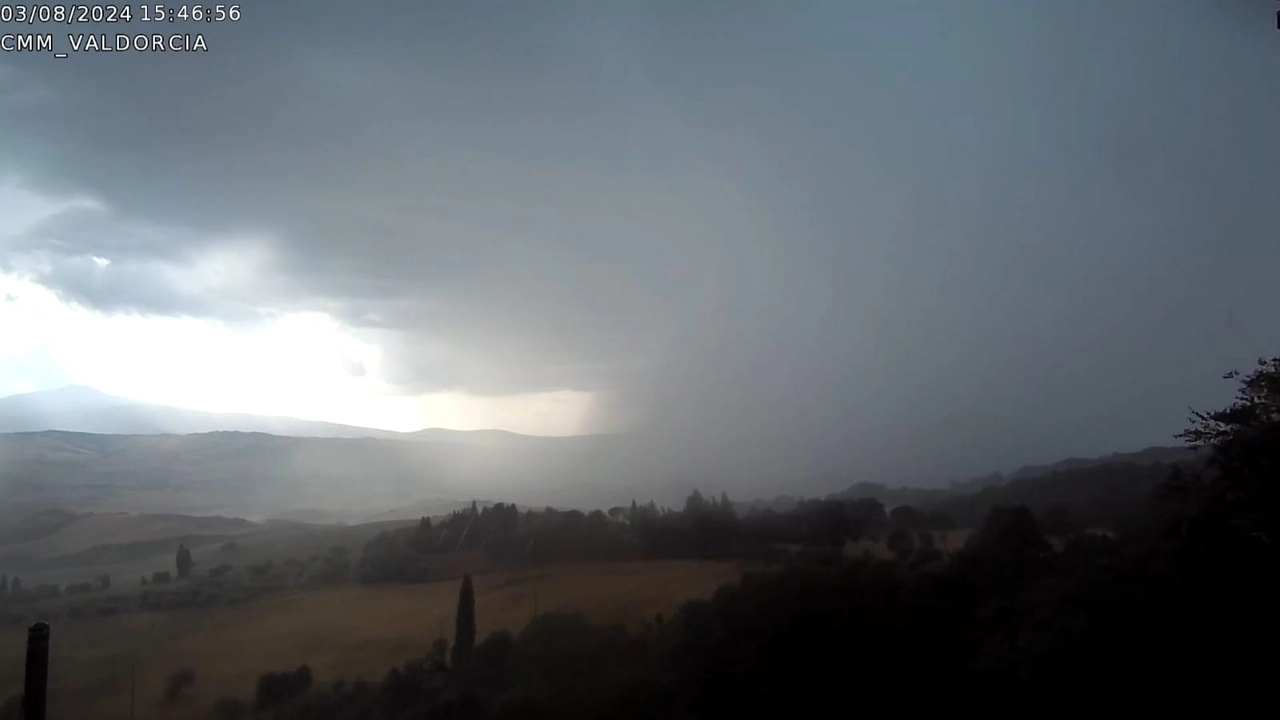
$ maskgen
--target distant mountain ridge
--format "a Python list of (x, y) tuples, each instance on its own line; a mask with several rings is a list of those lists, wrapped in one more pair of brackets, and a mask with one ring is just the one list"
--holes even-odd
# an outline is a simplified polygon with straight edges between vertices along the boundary
[(215, 413), (149, 403), (111, 395), (86, 386), (67, 386), (59, 389), (21, 394), (0, 398), (0, 433), (56, 431), (118, 435), (179, 435), (225, 431), (252, 432), (295, 437), (396, 439), (414, 441), (484, 443), (504, 442), (533, 437), (500, 430), (463, 431), (435, 428), (403, 433), (394, 431), (285, 417), (232, 413)]
[(1191, 461), (1195, 456), (1195, 450), (1188, 446), (1151, 446), (1135, 452), (1113, 453), (1108, 455), (1089, 458), (1069, 458), (1049, 465), (1029, 466), (1020, 468), (1012, 473), (1009, 479), (1013, 480), (1028, 479), (1063, 471), (1083, 469), (1105, 465), (1128, 463), (1143, 465), (1152, 464), (1177, 464)]

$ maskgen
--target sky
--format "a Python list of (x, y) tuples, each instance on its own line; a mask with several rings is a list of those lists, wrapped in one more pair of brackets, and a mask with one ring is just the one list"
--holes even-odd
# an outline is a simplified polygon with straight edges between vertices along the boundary
[(497, 427), (536, 434), (644, 432), (694, 456), (732, 455), (759, 472), (859, 472), (870, 478), (954, 475), (1171, 443), (1191, 407), (1222, 404), (1231, 392), (1219, 375), (1279, 349), (1280, 34), (1270, 0), (889, 1), (423, 2), (245, 2), (240, 22), (172, 29), (205, 34), (208, 53), (0, 54), (0, 394), (75, 384), (198, 409), (269, 413), (396, 429)]

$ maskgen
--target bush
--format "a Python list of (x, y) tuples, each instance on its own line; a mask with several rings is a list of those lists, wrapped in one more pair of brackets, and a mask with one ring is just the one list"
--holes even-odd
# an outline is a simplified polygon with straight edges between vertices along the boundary
[(245, 702), (237, 698), (229, 697), (225, 697), (218, 700), (213, 706), (214, 716), (220, 720), (238, 720), (247, 716), (249, 708)]
[(166, 679), (164, 693), (164, 698), (167, 703), (174, 704), (178, 701), (183, 690), (188, 687), (194, 684), (196, 678), (193, 670), (189, 668), (185, 668), (171, 675)]
[(230, 564), (221, 564), (212, 568), (208, 572), (208, 576), (213, 579), (223, 578), (233, 570), (234, 566)]
[(152, 573), (151, 580), (151, 584), (166, 584), (170, 582), (172, 578), (171, 573), (167, 571), (157, 571)]
[(256, 707), (260, 709), (282, 704), (306, 693), (312, 687), (312, 670), (304, 664), (292, 672), (266, 673), (259, 677), (256, 690)]

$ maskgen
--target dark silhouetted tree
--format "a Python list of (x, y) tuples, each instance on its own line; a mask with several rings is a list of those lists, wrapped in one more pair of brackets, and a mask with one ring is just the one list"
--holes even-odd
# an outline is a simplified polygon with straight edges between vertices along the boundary
[(188, 577), (194, 564), (189, 550), (184, 544), (180, 544), (175, 557), (177, 576), (180, 580)]
[(910, 505), (899, 505), (891, 510), (889, 514), (889, 519), (895, 527), (911, 532), (916, 532), (925, 529), (925, 516), (916, 508)]
[(1280, 357), (1258, 360), (1256, 368), (1245, 377), (1236, 371), (1225, 374), (1224, 379), (1240, 381), (1236, 396), (1231, 406), (1212, 412), (1191, 411), (1191, 426), (1177, 436), (1190, 444), (1208, 451), (1209, 471), (1185, 478), (1180, 489), (1198, 509), (1196, 523), (1201, 541), (1228, 542), (1263, 548), (1269, 553), (1275, 552), (1280, 514), (1280, 397)]
[(1059, 505), (1055, 505), (1044, 509), (1040, 515), (1040, 522), (1046, 535), (1053, 537), (1066, 537), (1073, 533), (1076, 529), (1070, 514), (1067, 509)]
[(2, 598), (8, 594), (9, 588), (9, 583), (7, 574), (0, 574), (0, 598)]
[(183, 691), (195, 683), (196, 677), (194, 671), (189, 668), (185, 668), (172, 674), (166, 679), (164, 691), (164, 698), (167, 703), (174, 704), (178, 702)]
[(446, 665), (448, 660), (449, 642), (444, 638), (438, 638), (432, 642), (429, 658), (434, 662), (440, 665)]
[(886, 545), (890, 552), (896, 557), (901, 560), (908, 559), (913, 553), (916, 547), (915, 536), (913, 532), (899, 527), (891, 531), (886, 539)]
[(21, 593), (23, 589), (21, 581), (19, 577), (15, 576), (10, 580), (9, 591), (12, 594), (17, 594)]
[(291, 672), (266, 673), (260, 676), (256, 687), (255, 704), (260, 709), (284, 703), (308, 692), (312, 686), (313, 678), (311, 669), (307, 665), (303, 665)]
[(924, 522), (924, 527), (929, 530), (936, 531), (947, 531), (955, 529), (956, 525), (955, 520), (945, 512), (937, 510), (927, 512)]
[(474, 650), (476, 637), (475, 600), (472, 578), (470, 574), (465, 574), (460, 587), (455, 624), (455, 637), (452, 653), (452, 662), (454, 666), (461, 667), (469, 664)]

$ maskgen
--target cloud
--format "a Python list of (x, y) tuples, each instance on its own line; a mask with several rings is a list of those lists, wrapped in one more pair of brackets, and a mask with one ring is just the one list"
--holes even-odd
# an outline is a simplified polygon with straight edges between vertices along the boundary
[[(772, 457), (821, 456), (835, 467), (976, 468), (1163, 440), (1182, 405), (1201, 396), (1169, 390), (1266, 349), (1265, 268), (1275, 263), (1277, 145), (1261, 142), (1280, 122), (1268, 72), (1280, 50), (1263, 22), (1213, 7), (1153, 10), (1094, 1), (1014, 10), (994, 1), (946, 9), (905, 4), (645, 3), (625, 9), (585, 3), (280, 3), (250, 6), (239, 24), (207, 27), (209, 54), (76, 56), (58, 63), (10, 54), (0, 66), (0, 138), (0, 166), (34, 196), (82, 200), (0, 245), (0, 266), (35, 279), (64, 298), (98, 310), (249, 323), (274, 313), (321, 312), (384, 353), (378, 372), (400, 393), (457, 392), (479, 397), (565, 391), (598, 395), (592, 423), (759, 449)], [(1234, 310), (1232, 331), (1214, 329), (1225, 304)], [(1165, 361), (1159, 380), (1128, 382)]]

